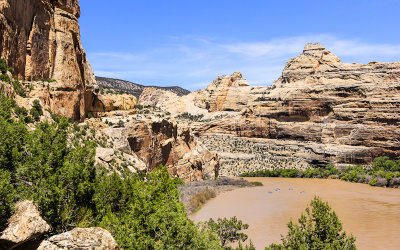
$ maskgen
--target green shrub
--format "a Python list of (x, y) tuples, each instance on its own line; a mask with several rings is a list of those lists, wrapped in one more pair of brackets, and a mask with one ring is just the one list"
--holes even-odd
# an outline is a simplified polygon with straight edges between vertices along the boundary
[(15, 193), (14, 187), (11, 183), (11, 173), (8, 171), (0, 168), (0, 231), (2, 231), (5, 227), (7, 223), (7, 219), (11, 216), (13, 209), (16, 194)]
[(292, 221), (288, 223), (289, 232), (286, 236), (282, 236), (282, 244), (272, 244), (267, 249), (348, 249), (356, 249), (355, 243), (356, 239), (353, 235), (348, 236), (346, 232), (342, 232), (342, 224), (336, 214), (327, 203), (322, 201), (319, 197), (315, 197), (311, 202), (309, 207), (306, 208), (306, 213), (301, 215), (297, 224)]
[(6, 74), (8, 69), (7, 61), (3, 58), (0, 58), (0, 70), (1, 74)]
[(124, 122), (121, 120), (119, 120), (117, 126), (118, 127), (124, 127)]
[(0, 81), (6, 82), (7, 83), (11, 83), (11, 80), (7, 74), (4, 74), (0, 75)]
[(229, 219), (225, 218), (222, 219), (220, 218), (215, 221), (211, 218), (204, 225), (211, 230), (216, 232), (220, 238), (221, 244), (224, 248), (227, 243), (243, 242), (246, 241), (248, 237), (248, 235), (240, 231), (248, 229), (249, 225), (244, 223), (240, 220), (235, 216)]
[(378, 179), (374, 178), (369, 182), (369, 185), (374, 186), (378, 185), (377, 184), (377, 180)]
[(390, 171), (394, 172), (396, 171), (400, 171), (400, 163), (398, 160), (397, 162), (390, 159), (389, 157), (385, 156), (383, 157), (378, 157), (374, 159), (373, 168), (374, 171), (384, 170), (385, 171)]
[(22, 97), (26, 97), (26, 91), (25, 89), (18, 80), (16, 80), (12, 82), (12, 85), (15, 91), (18, 95)]
[(43, 110), (41, 105), (40, 104), (39, 100), (34, 100), (33, 103), (33, 105), (30, 111), (30, 114), (37, 123), (40, 119), (40, 116), (43, 115)]

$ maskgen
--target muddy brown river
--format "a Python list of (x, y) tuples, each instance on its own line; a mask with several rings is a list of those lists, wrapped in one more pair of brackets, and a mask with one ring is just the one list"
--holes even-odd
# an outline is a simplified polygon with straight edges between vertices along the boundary
[(236, 216), (251, 226), (245, 231), (258, 249), (262, 249), (270, 243), (280, 243), (280, 235), (287, 233), (287, 222), (292, 218), (297, 220), (315, 195), (319, 196), (330, 204), (341, 220), (345, 231), (354, 235), (357, 239), (356, 244), (359, 249), (400, 249), (400, 189), (396, 189), (373, 187), (365, 184), (349, 183), (338, 180), (312, 179), (266, 178), (244, 178), (251, 181), (261, 181), (265, 186), (238, 189), (221, 194), (207, 203), (196, 213), (189, 217), (196, 222), (219, 218)]

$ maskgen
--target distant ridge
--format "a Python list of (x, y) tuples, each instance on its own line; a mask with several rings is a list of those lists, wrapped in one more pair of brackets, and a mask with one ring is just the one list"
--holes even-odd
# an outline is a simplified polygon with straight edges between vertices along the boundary
[(190, 93), (191, 92), (187, 90), (177, 86), (166, 87), (154, 86), (147, 86), (127, 81), (123, 80), (96, 76), (96, 80), (98, 85), (102, 88), (109, 88), (114, 90), (121, 91), (131, 94), (139, 98), (144, 89), (144, 88), (151, 87), (158, 89), (166, 90), (174, 93), (180, 96), (186, 95)]

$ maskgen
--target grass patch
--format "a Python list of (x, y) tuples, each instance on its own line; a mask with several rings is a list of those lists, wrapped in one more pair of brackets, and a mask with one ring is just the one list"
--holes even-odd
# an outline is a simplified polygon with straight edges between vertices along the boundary
[(254, 182), (250, 182), (252, 186), (257, 187), (262, 186), (264, 185), (260, 182), (256, 181)]
[(235, 179), (224, 177), (213, 180), (209, 180), (194, 182), (186, 183), (179, 186), (179, 190), (181, 195), (180, 200), (185, 206), (187, 213), (190, 214), (195, 212), (199, 210), (203, 204), (207, 202), (210, 199), (216, 197), (217, 193), (221, 191), (225, 191), (233, 188), (234, 187), (248, 187), (255, 186), (247, 180), (239, 179)]

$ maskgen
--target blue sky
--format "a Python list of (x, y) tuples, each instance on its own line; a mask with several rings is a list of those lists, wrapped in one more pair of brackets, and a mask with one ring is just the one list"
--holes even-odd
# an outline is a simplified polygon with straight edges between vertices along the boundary
[(400, 61), (400, 1), (396, 0), (302, 0), (152, 0), (80, 0), (81, 10), (80, 26), (82, 42), (96, 75), (123, 79), (147, 85), (155, 85), (166, 86), (177, 85), (193, 91), (203, 88), (219, 75), (226, 75), (240, 70), (252, 85), (268, 85), (278, 78), (287, 60), (301, 53), (305, 44), (309, 42), (319, 42), (345, 62), (367, 63), (371, 61)]

